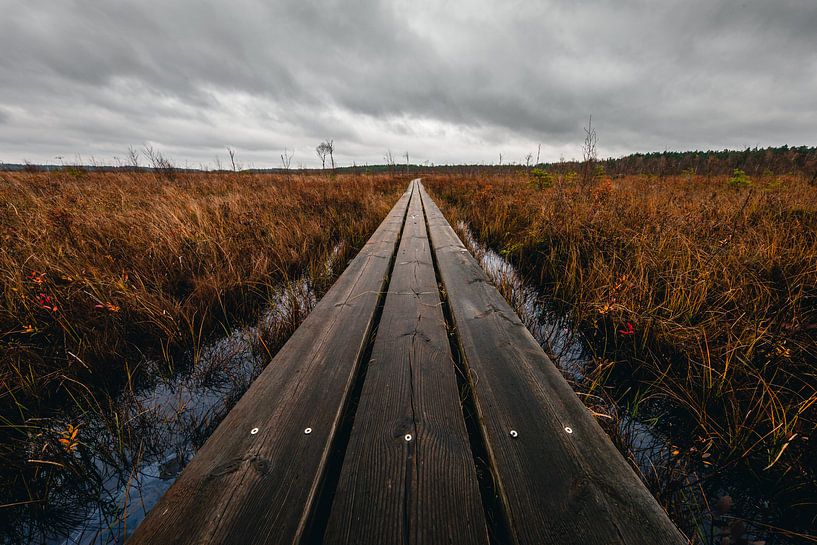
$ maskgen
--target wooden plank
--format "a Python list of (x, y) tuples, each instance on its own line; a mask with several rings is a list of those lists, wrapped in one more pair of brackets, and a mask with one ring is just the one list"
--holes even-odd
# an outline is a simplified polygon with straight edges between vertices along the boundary
[(426, 231), (420, 196), (416, 191), (411, 201), (383, 312), (377, 332), (324, 540), (325, 545), (354, 544), (488, 544), (487, 532), (476, 473), (460, 403), (458, 386)]
[(325, 469), (330, 447), (355, 377), (376, 309), (380, 292), (384, 289), (391, 259), (395, 253), (411, 194), (412, 184), (358, 255), (215, 431), (174, 484), (150, 512), (128, 542), (132, 545), (146, 543), (157, 544), (261, 543), (272, 544), (297, 543), (302, 536)]
[(428, 219), (431, 240), (466, 364), (483, 437), (494, 475), (495, 485), (506, 515), (510, 539), (519, 544), (637, 544), (658, 543), (681, 544), (687, 542), (584, 406), (509, 305), (490, 283), (476, 260), (472, 257), (421, 185), (420, 190)]

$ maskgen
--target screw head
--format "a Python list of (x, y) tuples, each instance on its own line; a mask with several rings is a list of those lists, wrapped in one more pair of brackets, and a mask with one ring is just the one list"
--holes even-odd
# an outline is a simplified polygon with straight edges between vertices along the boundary
[(412, 435), (410, 434), (406, 434), (404, 437), (405, 441), (408, 442), (412, 440)]
[(257, 434), (259, 432), (259, 428), (256, 427), (251, 429), (250, 434), (253, 435)]
[(565, 432), (569, 434), (572, 434), (573, 432), (572, 428), (568, 426), (564, 428)]
[(518, 432), (515, 430), (510, 430), (509, 435), (513, 438), (519, 437), (518, 436)]
[(304, 434), (306, 434), (307, 435), (312, 433), (312, 428), (310, 427), (308, 427), (304, 429)]

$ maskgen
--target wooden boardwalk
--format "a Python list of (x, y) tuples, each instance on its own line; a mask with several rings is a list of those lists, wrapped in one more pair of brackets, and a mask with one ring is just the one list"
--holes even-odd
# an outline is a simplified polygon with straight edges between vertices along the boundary
[(130, 538), (128, 544), (499, 544), (680, 544), (687, 543), (571, 389), (453, 231), (418, 179), (414, 181), (348, 268), (249, 389)]

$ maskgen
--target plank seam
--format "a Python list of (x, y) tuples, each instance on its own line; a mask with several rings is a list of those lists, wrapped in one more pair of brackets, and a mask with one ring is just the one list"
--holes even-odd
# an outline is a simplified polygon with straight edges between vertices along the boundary
[[(330, 456), (320, 481), (318, 497), (313, 506), (307, 519), (306, 530), (299, 541), (299, 545), (319, 545), (323, 543), (328, 520), (350, 439), (356, 413), (377, 333), (382, 316), (386, 298), (391, 282), (394, 267), (408, 216), (408, 204), (403, 214), (400, 231), (396, 240), (393, 253), (390, 257), (386, 275), (379, 291), (375, 312), (366, 335), (365, 349), (357, 363), (357, 371), (353, 381), (353, 387), (342, 410), (342, 417), (330, 449)], [(413, 183), (408, 203), (417, 189)]]
[(431, 241), (431, 231), (426, 210), (425, 199), (421, 198), (424, 220), (426, 225), (433, 268), (438, 287), (445, 324), (461, 401), (460, 406), (465, 424), (478, 483), (486, 523), (488, 527), (489, 542), (493, 545), (505, 544), (514, 542), (510, 528), (506, 510), (499, 498), (495, 485), (495, 476), (490, 462), (484, 437), (477, 422), (478, 414), (470, 382), (467, 378), (467, 366), (448, 301), (448, 296), (441, 277), (435, 249)]

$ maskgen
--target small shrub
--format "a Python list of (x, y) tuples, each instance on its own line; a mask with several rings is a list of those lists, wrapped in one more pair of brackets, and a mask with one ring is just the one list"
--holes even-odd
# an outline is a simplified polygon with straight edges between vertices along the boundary
[(734, 169), (732, 177), (730, 178), (728, 182), (730, 186), (739, 188), (746, 187), (750, 186), (752, 183), (749, 177), (742, 169), (737, 168)]
[(541, 190), (552, 187), (554, 183), (555, 179), (554, 175), (540, 168), (533, 168), (530, 173), (532, 179), (532, 183), (535, 188)]

